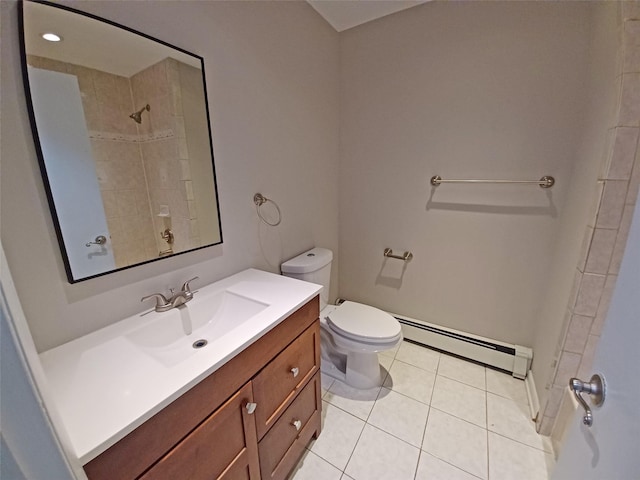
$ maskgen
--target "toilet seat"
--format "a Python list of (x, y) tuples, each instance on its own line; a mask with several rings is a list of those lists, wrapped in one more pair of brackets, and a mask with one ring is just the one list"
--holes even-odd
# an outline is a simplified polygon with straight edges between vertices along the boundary
[(402, 336), (400, 324), (393, 316), (374, 307), (353, 302), (346, 301), (327, 315), (327, 324), (335, 333), (352, 340), (362, 342), (368, 344), (386, 344), (398, 341)]

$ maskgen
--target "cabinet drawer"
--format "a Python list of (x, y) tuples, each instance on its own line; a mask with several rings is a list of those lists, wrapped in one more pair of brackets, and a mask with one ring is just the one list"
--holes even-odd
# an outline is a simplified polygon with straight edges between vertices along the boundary
[[(314, 376), (280, 417), (269, 431), (259, 443), (259, 452), (261, 476), (263, 480), (277, 480), (284, 479), (299, 460), (312, 436), (318, 437), (321, 426), (321, 408), (320, 375), (318, 371)], [(295, 427), (298, 421), (298, 428)]]
[(250, 381), (229, 400), (143, 475), (139, 480), (161, 480), (182, 478), (191, 480), (220, 479), (228, 480), (245, 479), (259, 479), (259, 472), (254, 415), (248, 413), (245, 407), (248, 402), (252, 402), (252, 391)]
[(316, 321), (266, 366), (253, 380), (255, 401), (258, 405), (256, 412), (256, 419), (258, 438), (262, 438), (309, 380), (319, 369), (320, 353), (319, 322)]

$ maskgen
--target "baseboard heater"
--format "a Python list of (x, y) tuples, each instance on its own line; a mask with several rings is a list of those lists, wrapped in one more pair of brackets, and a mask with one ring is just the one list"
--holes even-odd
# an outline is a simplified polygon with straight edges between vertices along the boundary
[(405, 340), (468, 359), (495, 368), (511, 373), (515, 378), (524, 379), (530, 369), (533, 353), (530, 348), (518, 345), (509, 344), (451, 329), (391, 313), (401, 324)]

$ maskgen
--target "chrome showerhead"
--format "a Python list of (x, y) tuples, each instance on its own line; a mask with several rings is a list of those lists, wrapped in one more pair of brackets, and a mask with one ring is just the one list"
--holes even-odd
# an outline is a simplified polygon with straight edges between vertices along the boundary
[(150, 111), (150, 105), (148, 104), (138, 111), (133, 113), (129, 117), (133, 119), (136, 123), (141, 124), (142, 118), (141, 116), (143, 111)]

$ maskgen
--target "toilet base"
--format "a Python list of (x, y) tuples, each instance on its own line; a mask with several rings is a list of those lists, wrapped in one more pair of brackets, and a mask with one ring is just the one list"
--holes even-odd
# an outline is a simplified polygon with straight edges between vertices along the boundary
[(370, 353), (350, 352), (344, 362), (337, 362), (338, 366), (328, 356), (323, 356), (321, 367), (322, 372), (331, 377), (339, 380), (357, 389), (367, 389), (381, 386), (382, 382), (381, 368), (377, 353)]
[(380, 386), (382, 382), (381, 378), (379, 361), (377, 353), (372, 353), (350, 352), (347, 359), (346, 378), (346, 383), (356, 388), (363, 389), (373, 388)]

